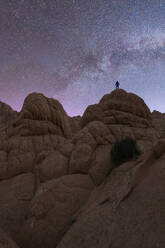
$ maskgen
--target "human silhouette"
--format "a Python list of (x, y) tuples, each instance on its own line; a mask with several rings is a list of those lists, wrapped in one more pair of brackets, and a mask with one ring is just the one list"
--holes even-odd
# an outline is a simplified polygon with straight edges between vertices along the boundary
[(117, 81), (115, 85), (117, 90), (118, 88), (119, 90), (119, 85), (120, 85), (118, 81)]

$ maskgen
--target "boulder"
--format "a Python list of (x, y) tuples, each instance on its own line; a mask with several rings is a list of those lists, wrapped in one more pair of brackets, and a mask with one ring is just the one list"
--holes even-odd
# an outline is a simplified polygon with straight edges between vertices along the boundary
[(51, 179), (60, 177), (66, 175), (68, 172), (68, 158), (63, 155), (57, 150), (55, 151), (49, 152), (45, 159), (38, 165), (38, 169), (40, 182), (42, 182), (47, 181)]
[(103, 146), (98, 146), (98, 147), (95, 151), (93, 155), (93, 157), (91, 167), (89, 170), (89, 174), (91, 177), (95, 185), (100, 185), (104, 180), (109, 173), (110, 173), (114, 166), (111, 161), (110, 150), (111, 150), (111, 146), (107, 145), (101, 145)]
[[(73, 149), (73, 145), (70, 140), (68, 140), (58, 135), (47, 134), (49, 135), (35, 136), (14, 136), (10, 137), (6, 140), (2, 141), (0, 144), (0, 154), (3, 156), (0, 156), (0, 179), (7, 179), (15, 176), (21, 173), (34, 172), (39, 163), (43, 170), (40, 171), (42, 175), (40, 180), (46, 180), (54, 177), (55, 174), (52, 175), (43, 174), (47, 169), (44, 165), (44, 160), (48, 155), (51, 157), (49, 154), (53, 152), (56, 154), (62, 154), (56, 158), (61, 162), (61, 159), (67, 161), (70, 157)], [(56, 163), (57, 167), (62, 167), (57, 163)], [(46, 159), (50, 162), (50, 158)], [(52, 165), (47, 165), (50, 166)]]
[(46, 183), (41, 184), (31, 204), (31, 207), (28, 218), (26, 222), (23, 226), (18, 238), (18, 243), (22, 247), (34, 248), (38, 247), (42, 248), (51, 248), (56, 247), (57, 244), (71, 225), (74, 219), (74, 216), (85, 203), (89, 197), (90, 193), (94, 187), (93, 183), (89, 176), (85, 175), (80, 175), (70, 175), (64, 176), (58, 179), (54, 179)]
[[(155, 156), (154, 150), (147, 153), (136, 161), (123, 164), (118, 168), (114, 169), (104, 182), (104, 184), (98, 187), (94, 195), (89, 198), (87, 207), (84, 207), (72, 226), (64, 236), (62, 240), (57, 247), (60, 248), (89, 247), (94, 248), (101, 247), (106, 248), (110, 247), (119, 248), (123, 247), (123, 243), (127, 247), (140, 248), (138, 247), (153, 248), (158, 247), (163, 248), (165, 245), (164, 231), (165, 223), (164, 209), (165, 203), (164, 199), (165, 179), (165, 147), (164, 151), (160, 157)], [(165, 139), (164, 141), (164, 148), (165, 146)]]

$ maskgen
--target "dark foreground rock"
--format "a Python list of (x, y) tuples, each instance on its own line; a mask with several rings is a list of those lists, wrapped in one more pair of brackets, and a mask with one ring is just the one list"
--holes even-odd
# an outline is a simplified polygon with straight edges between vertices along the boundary
[[(142, 247), (146, 248), (165, 247), (165, 241), (164, 231), (165, 225), (165, 217), (164, 213), (165, 201), (164, 197), (165, 187), (165, 140), (163, 140), (162, 144), (157, 143), (154, 150), (143, 157), (141, 161), (131, 162), (123, 164), (122, 166), (114, 170), (105, 181), (104, 185), (100, 186), (95, 193), (95, 196), (88, 205), (77, 218), (72, 226), (63, 238), (61, 242), (57, 247), (60, 248), (64, 248), (68, 247), (73, 248), (80, 247), (85, 248), (89, 247), (93, 248), (100, 247), (106, 248), (110, 247), (114, 248), (129, 247), (139, 248)], [(163, 151), (157, 156), (157, 151), (160, 151), (163, 147)]]
[[(164, 161), (165, 157), (165, 139), (160, 140), (158, 130), (154, 127), (150, 111), (142, 99), (136, 95), (122, 90), (116, 90), (109, 94), (105, 95), (98, 104), (88, 106), (82, 117), (70, 118), (57, 100), (48, 98), (38, 93), (33, 93), (26, 97), (20, 113), (13, 113), (11, 109), (10, 119), (6, 126), (3, 121), (3, 134), (0, 138), (0, 226), (5, 233), (18, 244), (20, 248), (46, 248), (103, 247), (112, 247), (116, 248), (125, 247), (140, 247), (151, 248), (159, 247), (164, 248), (164, 239), (165, 222), (164, 215), (165, 203), (164, 199), (165, 189)], [(117, 168), (112, 163), (110, 153), (112, 147), (116, 141), (119, 141), (127, 137), (135, 140), (142, 154), (139, 159), (124, 163)]]

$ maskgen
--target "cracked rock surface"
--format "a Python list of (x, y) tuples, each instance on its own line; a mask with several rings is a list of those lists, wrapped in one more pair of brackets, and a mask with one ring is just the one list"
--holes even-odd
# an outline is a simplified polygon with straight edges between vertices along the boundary
[[(164, 213), (165, 202), (164, 197), (165, 181), (164, 168), (165, 140), (160, 138), (158, 127), (154, 123), (149, 109), (142, 99), (136, 95), (120, 89), (104, 96), (98, 104), (88, 106), (82, 117), (69, 117), (58, 100), (48, 98), (39, 93), (32, 93), (26, 97), (21, 112), (17, 113), (3, 104), (3, 118), (0, 117), (1, 136), (0, 134), (0, 227), (12, 240), (7, 247), (13, 247), (28, 248), (63, 248), (86, 247), (101, 248), (112, 247), (117, 248), (124, 247), (137, 247), (152, 248), (165, 246), (164, 231), (165, 224)], [(119, 168), (115, 168), (111, 161), (110, 153), (112, 144), (126, 137), (134, 138), (142, 153), (138, 160), (122, 164)]]

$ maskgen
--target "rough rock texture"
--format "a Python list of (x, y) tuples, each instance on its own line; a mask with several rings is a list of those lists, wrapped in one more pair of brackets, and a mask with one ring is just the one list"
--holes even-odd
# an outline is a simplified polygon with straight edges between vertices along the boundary
[(32, 93), (27, 96), (25, 100), (21, 111), (19, 117), (14, 124), (14, 129), (10, 130), (9, 135), (18, 134), (23, 136), (36, 135), (43, 135), (49, 133), (58, 134), (67, 138), (71, 137), (72, 136), (71, 129), (69, 123), (69, 118), (66, 113), (62, 106), (57, 100), (53, 99), (47, 98), (42, 94), (36, 93)]
[[(149, 185), (143, 196), (142, 189), (137, 192), (136, 199), (132, 200), (131, 204), (135, 204), (130, 213), (126, 203), (132, 189), (139, 181), (148, 176), (148, 166), (160, 161), (160, 156), (164, 151), (164, 141), (160, 141), (155, 147), (154, 142), (158, 141), (159, 136), (152, 123), (151, 113), (142, 99), (135, 95), (122, 90), (116, 90), (109, 94), (105, 95), (99, 103), (88, 107), (82, 117), (69, 117), (58, 100), (48, 98), (38, 93), (32, 93), (26, 97), (21, 111), (18, 115), (11, 118), (11, 122), (6, 127), (4, 135), (0, 136), (0, 227), (13, 238), (21, 248), (38, 248), (71, 247), (92, 247), (106, 247), (106, 236), (110, 238), (114, 237), (111, 243), (115, 244), (115, 237), (120, 243), (117, 247), (121, 247), (128, 234), (121, 231), (129, 228), (123, 227), (126, 216), (130, 216), (130, 225), (136, 211), (136, 204), (141, 204), (147, 197)], [(134, 161), (115, 169), (110, 157), (110, 151), (113, 143), (126, 137), (133, 137), (144, 154), (138, 161)], [(125, 206), (125, 212), (118, 212), (120, 206)], [(152, 197), (162, 202), (153, 195), (160, 191), (156, 187)], [(145, 163), (143, 177), (139, 172)], [(122, 216), (122, 221), (118, 221), (116, 213)], [(82, 236), (86, 234), (86, 239), (82, 242)], [(113, 220), (113, 225), (109, 225), (110, 221)], [(91, 236), (94, 243), (90, 243)], [(108, 209), (103, 209), (105, 204)], [(142, 224), (143, 219), (138, 221)], [(136, 172), (135, 168), (139, 168)]]
[(11, 179), (7, 180), (0, 181), (0, 227), (5, 231), (10, 234), (10, 236), (14, 239), (17, 233), (22, 226), (27, 216), (28, 212), (29, 204), (32, 199), (34, 194), (35, 186), (34, 176), (31, 172), (27, 174), (22, 174), (18, 176)]
[(10, 239), (12, 238), (9, 238), (7, 234), (5, 234), (0, 228), (0, 248), (19, 248), (13, 240)]
[(19, 235), (19, 241), (18, 243), (25, 247), (55, 247), (64, 234), (72, 223), (73, 221), (73, 217), (84, 203), (85, 203), (89, 196), (91, 191), (94, 187), (92, 181), (89, 176), (85, 175), (78, 175), (69, 175), (56, 179), (52, 180), (47, 183), (41, 185), (38, 190), (31, 204), (31, 206), (28, 220), (23, 227)]
[(165, 203), (164, 195), (165, 187), (165, 140), (157, 143), (152, 151), (135, 162), (128, 162), (113, 171), (105, 181), (104, 185), (101, 185), (94, 193), (86, 207), (82, 211), (77, 218), (58, 246), (58, 248), (64, 248), (68, 247), (72, 248), (77, 247), (85, 248), (89, 247), (94, 248), (105, 248), (112, 247), (116, 248), (127, 247), (131, 247), (138, 248), (142, 247), (146, 248), (165, 247), (165, 241), (164, 231), (165, 225), (165, 217), (164, 213)]
[(17, 119), (19, 113), (15, 111), (8, 105), (2, 102), (0, 102), (0, 139), (6, 137), (7, 128), (11, 126), (13, 122)]
[(87, 125), (87, 123), (93, 122), (95, 120), (102, 122), (103, 124), (107, 126), (112, 136), (119, 140), (127, 136), (135, 139), (143, 151), (145, 150), (149, 150), (152, 146), (153, 141), (156, 141), (157, 135), (153, 127), (152, 121), (151, 114), (149, 109), (142, 99), (136, 95), (131, 93), (127, 93), (126, 91), (122, 90), (116, 90), (109, 94), (105, 95), (98, 104), (92, 105), (87, 108), (82, 117), (81, 122), (81, 126), (83, 127)]
[(76, 116), (74, 117), (70, 117), (70, 124), (72, 132), (73, 133), (75, 134), (76, 133), (79, 131), (80, 131), (81, 127), (80, 122), (81, 124), (81, 116)]
[(158, 133), (159, 136), (161, 137), (165, 137), (165, 114), (163, 113), (161, 113), (157, 111), (153, 111), (151, 117), (152, 115), (153, 124), (155, 128)]
[(18, 116), (18, 112), (14, 111), (10, 106), (2, 102), (0, 102), (0, 130), (9, 126)]

